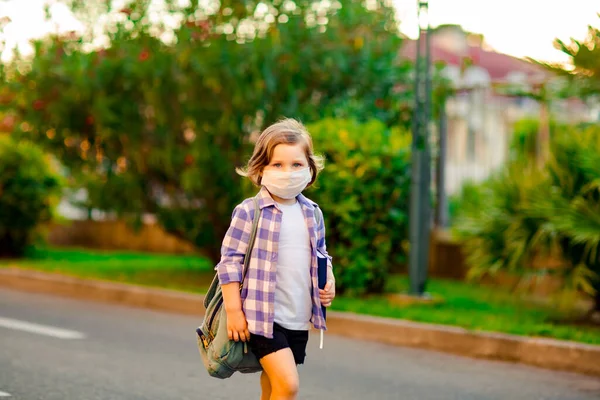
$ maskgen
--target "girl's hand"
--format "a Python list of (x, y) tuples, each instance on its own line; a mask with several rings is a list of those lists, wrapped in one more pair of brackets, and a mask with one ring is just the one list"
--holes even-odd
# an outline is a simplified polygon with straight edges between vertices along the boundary
[(250, 335), (247, 325), (247, 321), (244, 314), (242, 310), (238, 310), (234, 311), (227, 311), (227, 327), (228, 335), (229, 339), (237, 342), (241, 340), (243, 342), (249, 341)]
[(325, 286), (325, 288), (319, 290), (320, 300), (322, 305), (326, 307), (329, 307), (335, 297), (335, 282), (331, 280), (329, 280)]

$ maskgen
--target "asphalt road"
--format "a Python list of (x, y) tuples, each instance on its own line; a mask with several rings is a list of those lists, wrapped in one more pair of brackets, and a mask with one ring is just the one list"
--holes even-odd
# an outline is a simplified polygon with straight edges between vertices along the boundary
[[(164, 399), (259, 399), (258, 375), (236, 375), (227, 381), (210, 378), (205, 371), (196, 348), (194, 328), (200, 323), (198, 318), (20, 292), (0, 290), (0, 398), (25, 400)], [(395, 347), (325, 335), (325, 350), (318, 350), (318, 335), (314, 334), (309, 344), (306, 363), (300, 370), (301, 384), (300, 399), (355, 400), (375, 399), (430, 400), (517, 400), (522, 399), (551, 400), (600, 400), (600, 379), (592, 377), (507, 363), (477, 360), (422, 350)]]

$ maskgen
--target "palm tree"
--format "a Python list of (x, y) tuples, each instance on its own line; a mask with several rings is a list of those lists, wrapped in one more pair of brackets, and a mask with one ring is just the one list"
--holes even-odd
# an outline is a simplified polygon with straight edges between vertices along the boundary
[[(571, 127), (556, 131), (552, 138), (550, 156), (543, 169), (532, 167), (530, 160), (521, 158), (513, 161), (502, 171), (480, 186), (467, 188), (459, 212), (454, 224), (458, 236), (464, 239), (470, 275), (475, 278), (503, 271), (520, 276), (522, 282), (550, 274), (557, 275), (563, 283), (561, 294), (583, 293), (592, 298), (594, 304), (590, 313), (600, 313), (600, 127), (581, 129)], [(549, 257), (562, 261), (559, 267), (542, 264)]]
[(555, 238), (563, 257), (567, 262), (565, 277), (573, 288), (577, 289), (594, 296), (594, 306), (591, 312), (600, 312), (600, 128), (589, 128), (579, 132), (571, 130), (557, 137), (552, 144), (552, 156), (547, 168), (549, 184), (545, 193), (540, 192), (533, 197), (528, 211), (530, 215), (542, 218), (545, 222), (540, 227), (541, 234)]
[[(573, 91), (584, 98), (597, 97), (600, 95), (600, 29), (592, 26), (588, 26), (588, 36), (582, 41), (572, 39), (568, 44), (559, 39), (555, 39), (555, 46), (570, 57), (572, 61), (572, 68), (567, 68), (561, 65), (550, 65), (546, 64), (550, 69), (560, 74), (569, 78), (574, 85), (572, 85)], [(600, 19), (600, 14), (597, 15)]]

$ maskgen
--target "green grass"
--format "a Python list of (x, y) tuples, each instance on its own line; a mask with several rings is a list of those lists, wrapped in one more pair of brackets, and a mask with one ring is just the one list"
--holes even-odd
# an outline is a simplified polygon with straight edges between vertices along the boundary
[[(558, 312), (551, 302), (544, 304), (530, 300), (501, 288), (454, 281), (434, 279), (428, 282), (428, 291), (435, 297), (443, 300), (439, 303), (418, 303), (407, 306), (393, 304), (384, 296), (373, 296), (367, 299), (337, 297), (332, 306), (336, 310), (394, 318), (399, 318), (422, 322), (459, 326), (470, 330), (509, 333), (518, 335), (548, 337), (600, 345), (600, 326), (578, 325), (564, 322), (577, 316), (582, 311)], [(408, 287), (408, 278), (401, 276), (392, 276), (389, 283), (390, 289), (398, 293), (405, 292)]]
[(15, 266), (21, 268), (57, 273), (84, 278), (96, 279), (197, 292), (202, 292), (210, 282), (214, 273), (212, 264), (204, 257), (189, 255), (171, 255), (125, 252), (107, 252), (77, 249), (48, 249), (32, 248), (26, 253), (26, 258), (18, 260), (0, 260), (0, 267)]
[[(575, 325), (564, 322), (569, 315), (559, 313), (551, 304), (534, 303), (500, 288), (453, 281), (433, 279), (428, 282), (428, 291), (443, 301), (434, 303), (420, 303), (408, 305), (396, 305), (384, 296), (373, 296), (366, 298), (337, 297), (332, 306), (333, 310), (457, 326), (477, 331), (489, 331), (531, 336), (549, 337), (600, 345), (600, 328), (586, 325)], [(0, 261), (0, 267), (14, 266), (22, 268), (59, 273), (80, 277), (114, 281), (200, 293), (205, 291), (214, 274), (212, 263), (205, 258), (198, 256), (144, 254), (127, 252), (109, 252), (69, 249), (38, 249), (30, 249), (25, 259)], [(388, 282), (388, 291), (396, 293), (405, 292), (408, 286), (407, 277), (393, 275)]]

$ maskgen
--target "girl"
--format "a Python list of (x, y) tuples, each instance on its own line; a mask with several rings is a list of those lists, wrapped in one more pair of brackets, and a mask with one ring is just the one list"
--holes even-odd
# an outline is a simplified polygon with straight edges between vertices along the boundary
[[(322, 159), (313, 153), (312, 139), (303, 125), (294, 119), (285, 119), (268, 127), (261, 134), (246, 168), (237, 172), (261, 188), (257, 196), (261, 215), (246, 277), (240, 293), (243, 263), (255, 211), (253, 200), (247, 199), (235, 208), (230, 227), (223, 241), (221, 260), (216, 267), (223, 294), (229, 338), (236, 341), (247, 341), (263, 368), (260, 380), (261, 388), (261, 400), (273, 400), (296, 399), (299, 387), (298, 364), (303, 364), (310, 326), (322, 330), (326, 329), (321, 305), (328, 307), (336, 295), (331, 260), (326, 251), (324, 222), (321, 217), (317, 227), (315, 215), (318, 205), (300, 194), (304, 189), (314, 183), (322, 167)], [(319, 290), (317, 282), (317, 252), (327, 258), (328, 281), (323, 291)]]

